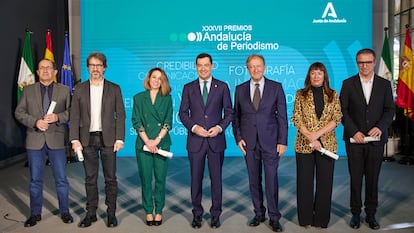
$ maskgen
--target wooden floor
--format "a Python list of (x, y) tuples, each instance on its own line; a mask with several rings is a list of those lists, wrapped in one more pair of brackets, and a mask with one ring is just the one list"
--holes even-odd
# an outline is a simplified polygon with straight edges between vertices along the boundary
[[(223, 170), (223, 212), (221, 218), (222, 226), (216, 230), (209, 227), (210, 217), (208, 213), (210, 206), (210, 190), (208, 172), (205, 173), (203, 204), (206, 213), (203, 219), (203, 227), (197, 230), (192, 229), (190, 225), (192, 218), (190, 195), (190, 188), (189, 163), (187, 157), (175, 157), (170, 160), (167, 182), (167, 197), (163, 224), (158, 227), (149, 227), (145, 225), (145, 215), (141, 203), (141, 190), (135, 157), (120, 157), (117, 164), (119, 185), (119, 190), (117, 214), (119, 226), (112, 229), (107, 228), (105, 224), (106, 218), (104, 200), (104, 187), (102, 177), (100, 177), (100, 205), (98, 211), (98, 221), (86, 229), (80, 229), (77, 225), (85, 213), (85, 194), (83, 180), (84, 175), (82, 163), (70, 163), (67, 167), (68, 178), (70, 183), (70, 210), (76, 222), (70, 224), (63, 224), (59, 218), (54, 185), (49, 168), (45, 174), (44, 197), (42, 219), (37, 225), (31, 228), (26, 228), (22, 225), (29, 213), (29, 197), (28, 193), (29, 179), (29, 173), (23, 162), (18, 163), (0, 170), (0, 215), (0, 232), (53, 232), (60, 233), (91, 232), (151, 232), (164, 233), (195, 232), (202, 233), (207, 232), (268, 233), (272, 232), (267, 221), (257, 227), (248, 227), (247, 222), (254, 215), (248, 189), (247, 173), (243, 157), (226, 157)], [(374, 232), (364, 223), (359, 230), (352, 230), (348, 225), (351, 216), (349, 210), (349, 180), (346, 157), (342, 157), (335, 163), (335, 171), (331, 218), (330, 223), (327, 229), (306, 229), (298, 225), (296, 205), (296, 172), (295, 157), (283, 157), (280, 163), (279, 172), (279, 204), (282, 215), (281, 222), (286, 233), (317, 232), (343, 233), (348, 232)], [(414, 232), (414, 166), (401, 165), (397, 162), (384, 162), (381, 173), (379, 188), (379, 199), (380, 203), (377, 216), (382, 231), (403, 233)]]

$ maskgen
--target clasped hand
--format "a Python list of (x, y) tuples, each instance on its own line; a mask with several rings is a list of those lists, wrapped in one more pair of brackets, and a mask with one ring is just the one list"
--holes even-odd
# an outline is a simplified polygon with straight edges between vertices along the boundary
[(57, 114), (51, 113), (53, 114), (46, 114), (43, 118), (36, 121), (36, 126), (39, 130), (44, 131), (46, 131), (48, 128), (49, 124), (54, 123), (58, 121), (58, 117)]
[(157, 147), (159, 142), (155, 139), (153, 140), (149, 139), (151, 140), (147, 140), (145, 143), (145, 144), (149, 150), (150, 152), (154, 154), (157, 153), (158, 149), (158, 147)]
[(202, 127), (197, 125), (196, 127), (195, 125), (194, 132), (195, 134), (201, 137), (213, 137), (217, 136), (220, 132), (221, 131), (219, 127), (217, 126), (212, 127), (208, 130), (207, 130)]
[[(353, 137), (352, 137), (355, 141), (357, 143), (362, 144), (366, 143), (364, 139), (365, 139), (365, 135), (362, 132), (358, 131), (359, 132), (355, 133)], [(377, 127), (373, 127), (370, 131), (369, 129), (368, 135), (375, 138), (380, 138), (382, 134), (382, 131)]]

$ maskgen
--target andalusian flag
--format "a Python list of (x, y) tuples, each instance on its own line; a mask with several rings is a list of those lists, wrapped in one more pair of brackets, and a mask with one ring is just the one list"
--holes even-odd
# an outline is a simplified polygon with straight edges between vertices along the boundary
[(396, 105), (404, 109), (404, 115), (408, 117), (414, 121), (414, 76), (413, 59), (413, 55), (411, 43), (411, 37), (409, 28), (407, 26), (406, 33), (405, 44), (403, 50), (400, 66), (398, 83), (397, 84), (397, 92)]
[(69, 86), (70, 90), (70, 93), (73, 94), (73, 88), (74, 84), (73, 79), (71, 65), (70, 52), (68, 39), (68, 35), (66, 32), (65, 37), (63, 61), (61, 71), (61, 76), (60, 80), (61, 84)]
[(385, 33), (383, 46), (382, 51), (381, 58), (378, 71), (378, 75), (386, 79), (391, 81), (392, 84), (393, 77), (392, 74), (392, 68), (391, 57), (390, 52), (388, 39), (387, 30), (385, 30)]
[(392, 71), (392, 63), (389, 46), (388, 38), (388, 34), (387, 32), (388, 28), (384, 28), (385, 33), (384, 40), (382, 51), (381, 58), (378, 71), (378, 75), (390, 81), (390, 83), (392, 90), (393, 95), (395, 98), (395, 92), (393, 76)]
[(24, 87), (35, 83), (34, 69), (32, 55), (30, 44), (30, 34), (33, 33), (28, 30), (26, 30), (26, 34), (23, 49), (22, 56), (20, 64), (20, 68), (18, 78), (17, 85), (18, 83), (17, 96), (17, 101), (21, 100), (20, 99), (21, 94)]
[[(46, 46), (44, 58), (48, 59), (54, 62), (55, 62), (53, 51), (52, 42), (51, 34), (51, 30), (49, 28), (46, 35)], [(57, 82), (57, 79), (55, 75), (54, 80), (54, 82)]]

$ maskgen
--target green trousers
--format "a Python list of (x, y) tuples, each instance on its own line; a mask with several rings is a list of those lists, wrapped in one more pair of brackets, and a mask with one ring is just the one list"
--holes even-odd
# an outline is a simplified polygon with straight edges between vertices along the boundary
[[(140, 150), (136, 150), (136, 154), (139, 173), (141, 182), (142, 196), (142, 203), (144, 210), (147, 214), (162, 214), (162, 211), (165, 205), (165, 199), (166, 179), (168, 164), (168, 159), (157, 154), (153, 154)], [(153, 188), (153, 176), (155, 179), (154, 191)]]

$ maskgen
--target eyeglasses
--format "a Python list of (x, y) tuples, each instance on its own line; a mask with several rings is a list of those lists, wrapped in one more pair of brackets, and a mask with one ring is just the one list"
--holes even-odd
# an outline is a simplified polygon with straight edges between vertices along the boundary
[(88, 67), (92, 68), (96, 68), (94, 67), (98, 68), (102, 68), (103, 66), (103, 64), (88, 64)]
[(365, 63), (365, 65), (369, 65), (373, 64), (373, 61), (357, 61), (357, 64), (361, 66), (363, 66)]

